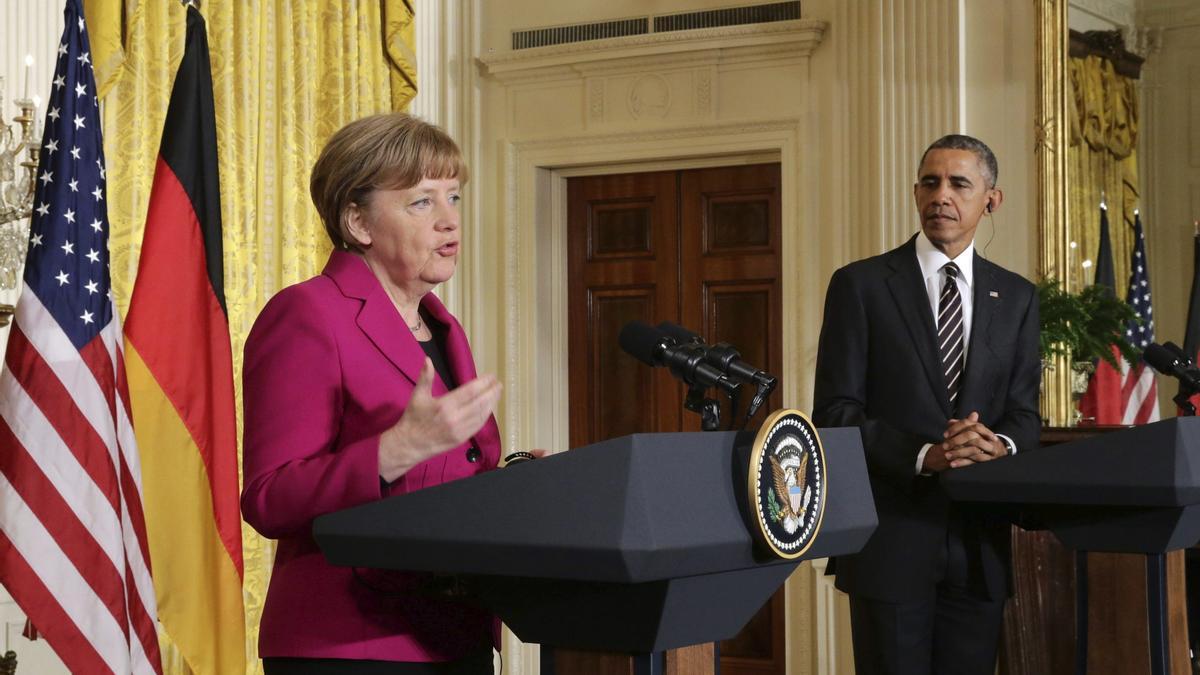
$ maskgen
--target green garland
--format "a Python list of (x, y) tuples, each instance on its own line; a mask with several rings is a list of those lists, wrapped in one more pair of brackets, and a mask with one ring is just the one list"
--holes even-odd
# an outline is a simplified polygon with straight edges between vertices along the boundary
[(1120, 368), (1109, 345), (1115, 345), (1128, 363), (1135, 363), (1140, 357), (1140, 352), (1125, 336), (1127, 322), (1137, 320), (1137, 315), (1129, 305), (1117, 298), (1108, 287), (1093, 284), (1077, 294), (1068, 293), (1055, 278), (1046, 278), (1037, 285), (1040, 320), (1040, 355), (1045, 360), (1061, 355), (1066, 356), (1075, 361), (1093, 361), (1103, 359), (1115, 368)]

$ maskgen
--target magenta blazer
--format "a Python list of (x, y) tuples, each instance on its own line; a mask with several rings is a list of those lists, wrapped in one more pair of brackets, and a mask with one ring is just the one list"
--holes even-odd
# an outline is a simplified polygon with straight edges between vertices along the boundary
[[(377, 468), (379, 435), (401, 418), (426, 356), (365, 261), (350, 252), (334, 251), (320, 276), (287, 288), (272, 298), (258, 317), (246, 343), (244, 365), (244, 488), (241, 501), (243, 518), (262, 535), (279, 541), (260, 626), (259, 656), (278, 656), (412, 661), (452, 661), (496, 638), (496, 622), (487, 612), (425, 594), (405, 592), (421, 583), (423, 575), (359, 570), (333, 566), (326, 562), (311, 536), (312, 521), (319, 515), (489, 471), (499, 463), (500, 437), (494, 417), (467, 443), (419, 464), (391, 484), (383, 485)], [(459, 385), (478, 376), (463, 328), (432, 293), (421, 302), (428, 315), (447, 328), (444, 357)], [(483, 455), (476, 463), (467, 462), (467, 452), (473, 442)], [(432, 386), (435, 397), (448, 391), (438, 376)]]

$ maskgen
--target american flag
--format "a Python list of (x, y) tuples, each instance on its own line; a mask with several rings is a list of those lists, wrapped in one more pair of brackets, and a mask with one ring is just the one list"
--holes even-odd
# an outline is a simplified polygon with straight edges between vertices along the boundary
[[(1131, 261), (1129, 284), (1126, 299), (1137, 315), (1137, 320), (1130, 321), (1126, 328), (1126, 339), (1140, 349), (1144, 349), (1154, 341), (1154, 327), (1149, 280), (1146, 268), (1147, 264), (1144, 233), (1139, 213), (1135, 210), (1134, 231), (1135, 240)], [(1143, 424), (1160, 420), (1154, 371), (1141, 358), (1133, 367), (1122, 359), (1122, 376), (1121, 399), (1123, 406), (1123, 424)]]
[(80, 0), (68, 0), (40, 154), (24, 281), (0, 379), (0, 580), (71, 672), (162, 673), (156, 633), (156, 605), (142, 508), (140, 466), (130, 419), (120, 324), (110, 290), (105, 174), (96, 86)]

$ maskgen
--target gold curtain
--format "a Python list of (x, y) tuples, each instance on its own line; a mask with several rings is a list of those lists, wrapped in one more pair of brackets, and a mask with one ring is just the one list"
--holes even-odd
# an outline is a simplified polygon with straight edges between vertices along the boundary
[[(250, 327), (265, 301), (282, 287), (318, 274), (331, 248), (307, 193), (309, 171), (326, 138), (348, 121), (377, 112), (403, 109), (415, 93), (414, 28), (412, 4), (399, 0), (355, 4), (336, 1), (246, 0), (237, 2), (203, 2), (212, 62), (220, 170), (226, 296), (233, 349), (240, 429), (242, 348)], [(123, 314), (127, 308), (136, 272), (148, 199), (172, 82), (183, 52), (185, 9), (176, 1), (88, 0), (90, 14), (101, 12), (110, 19), (91, 28), (93, 40), (110, 46), (120, 67), (103, 100), (113, 294)], [(273, 557), (273, 544), (243, 525), (248, 673), (262, 672), (257, 656), (258, 625)], [(164, 665), (166, 673), (189, 673), (178, 652), (164, 640)]]
[[(1107, 203), (1117, 295), (1125, 297), (1129, 277), (1134, 212), (1139, 206), (1138, 171), (1137, 167), (1138, 97), (1135, 80), (1116, 73), (1111, 62), (1096, 56), (1070, 58), (1068, 65), (1070, 89), (1067, 107), (1070, 116), (1068, 161), (1069, 169), (1069, 216), (1078, 247), (1072, 253), (1070, 273), (1078, 275), (1075, 280), (1092, 283), (1099, 243), (1100, 205), (1102, 197)], [(1084, 259), (1093, 261), (1093, 267), (1085, 272), (1080, 265)]]

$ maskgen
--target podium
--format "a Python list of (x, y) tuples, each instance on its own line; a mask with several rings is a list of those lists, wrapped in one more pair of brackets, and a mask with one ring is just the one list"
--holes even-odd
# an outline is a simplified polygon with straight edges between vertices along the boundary
[(597, 660), (614, 653), (640, 658), (638, 672), (660, 672), (664, 650), (733, 637), (804, 559), (857, 552), (877, 525), (859, 432), (856, 428), (820, 429), (829, 486), (822, 525), (806, 554), (792, 560), (767, 556), (756, 549), (748, 529), (747, 465), (754, 434), (743, 432), (634, 434), (323, 516), (314, 522), (314, 537), (329, 561), (335, 565), (432, 572), (463, 577), (476, 592), (478, 602), (501, 618), (521, 640), (549, 647), (595, 652)]
[[(1064, 546), (1075, 551), (1137, 553), (1147, 555), (1149, 671), (1155, 673), (1177, 672), (1186, 662), (1186, 646), (1169, 651), (1165, 553), (1191, 546), (1200, 540), (1200, 420), (1188, 417), (1172, 419), (1027, 452), (1002, 460), (963, 468), (942, 476), (944, 488), (955, 501), (985, 503), (1008, 512), (1014, 523), (1025, 529), (1049, 529)], [(1077, 622), (1083, 621), (1079, 635), (1086, 635), (1086, 607), (1077, 605)], [(1076, 662), (1077, 673), (1088, 669), (1087, 651), (1081, 651)]]

